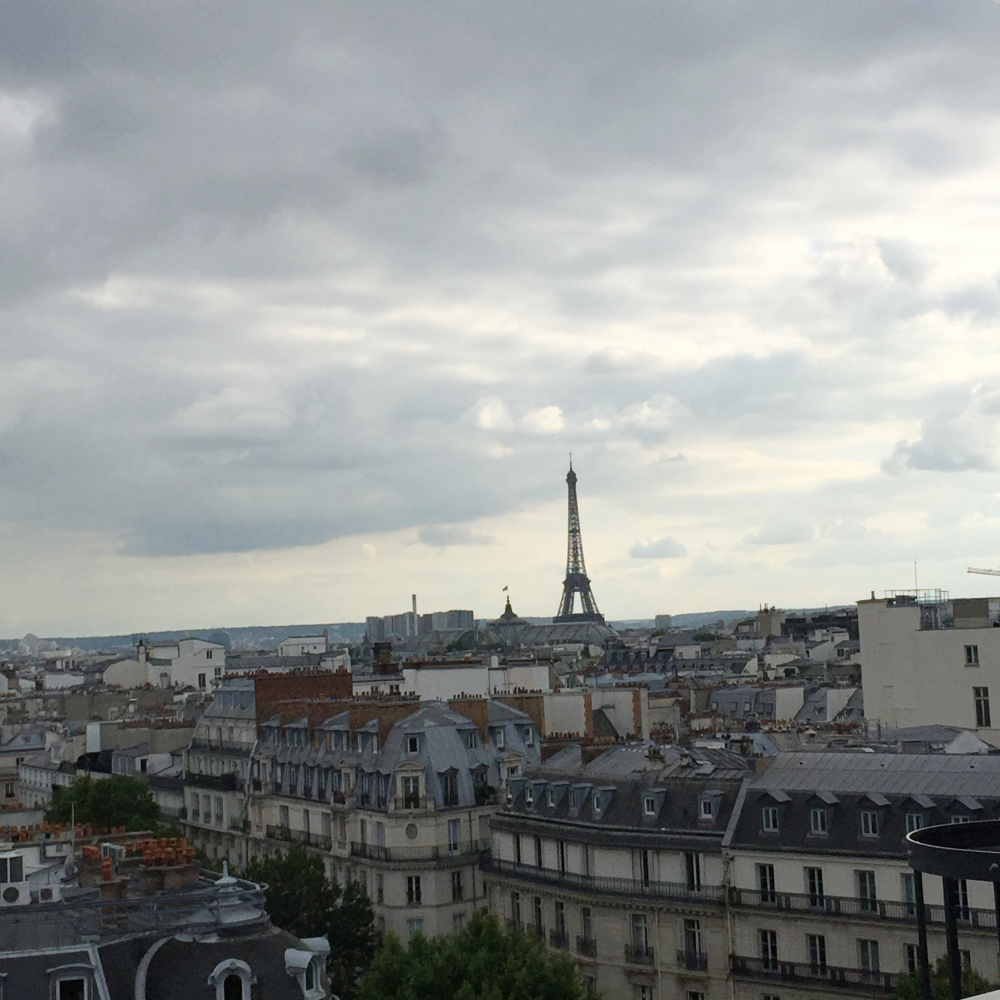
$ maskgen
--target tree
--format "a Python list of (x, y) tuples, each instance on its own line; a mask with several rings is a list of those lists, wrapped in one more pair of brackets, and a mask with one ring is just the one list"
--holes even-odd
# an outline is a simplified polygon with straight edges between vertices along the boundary
[(102, 828), (124, 826), (127, 831), (154, 830), (159, 817), (159, 808), (147, 786), (141, 780), (125, 775), (116, 775), (107, 779), (80, 778), (68, 787), (54, 786), (52, 804), (45, 817), (51, 822), (70, 823), (75, 816), (76, 822)]
[(250, 881), (267, 883), (266, 905), (273, 923), (299, 937), (327, 936), (331, 946), (327, 967), (333, 992), (343, 1000), (354, 1000), (358, 995), (358, 983), (371, 965), (377, 946), (372, 904), (360, 884), (351, 881), (343, 888), (335, 881), (328, 878), (322, 859), (306, 851), (303, 846), (295, 844), (285, 853), (272, 858), (251, 860), (243, 874)]
[(476, 911), (468, 926), (456, 935), (427, 938), (418, 933), (404, 947), (395, 933), (388, 934), (361, 989), (360, 1000), (597, 1000), (597, 995), (584, 982), (575, 963), (566, 952), (549, 953), (536, 937), (516, 928), (504, 931), (494, 915), (485, 916)]
[[(997, 985), (989, 982), (969, 965), (963, 965), (962, 982), (962, 997), (970, 997), (998, 989)], [(941, 956), (931, 971), (931, 986), (934, 1000), (950, 1000), (950, 977), (946, 958)], [(900, 976), (896, 987), (888, 1000), (923, 1000), (923, 995), (919, 972)]]

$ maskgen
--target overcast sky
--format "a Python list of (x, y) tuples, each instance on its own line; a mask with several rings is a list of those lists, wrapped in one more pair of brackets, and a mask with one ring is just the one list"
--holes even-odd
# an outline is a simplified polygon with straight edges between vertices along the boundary
[(459, 607), (498, 615), (507, 584), (519, 614), (554, 614), (565, 564), (565, 476), (570, 450), (578, 476), (585, 551), (598, 605), (611, 618), (726, 608), (838, 604), (914, 582), (968, 595), (1000, 591), (1000, 581), (965, 575), (966, 565), (1000, 566), (1000, 4), (986, 0), (685, 0), (599, 3), (190, 0), (13, 0), (0, 7), (0, 635), (95, 633), (295, 621), (340, 621), (405, 610), (415, 590), (422, 611)]

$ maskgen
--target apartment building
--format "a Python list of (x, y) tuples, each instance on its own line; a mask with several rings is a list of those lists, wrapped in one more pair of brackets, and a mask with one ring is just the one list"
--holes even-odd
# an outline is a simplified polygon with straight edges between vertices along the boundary
[(247, 862), (246, 837), (248, 787), (251, 753), (257, 740), (255, 683), (252, 678), (229, 677), (223, 679), (210, 704), (198, 722), (185, 755), (184, 807), (181, 820), (184, 831), (191, 843), (205, 850), (208, 856), (242, 866)]
[(975, 730), (981, 738), (994, 746), (1000, 746), (1000, 625), (1000, 598), (950, 599), (945, 591), (923, 591), (858, 602), (860, 641), (866, 717), (885, 726), (905, 727), (935, 723)]
[(726, 918), (726, 865), (722, 842), (750, 776), (744, 760), (724, 750), (686, 750), (636, 743), (614, 747), (594, 756), (573, 744), (521, 777), (512, 779), (504, 805), (492, 822), (492, 855), (483, 865), (489, 908), (544, 938), (552, 948), (569, 950), (605, 998), (711, 1000), (728, 996), (729, 948)]
[(297, 716), (291, 708), (261, 722), (260, 742), (251, 762), (249, 851), (256, 856), (272, 854), (296, 842), (322, 855), (333, 878), (361, 882), (372, 900), (379, 929), (391, 929), (402, 935), (450, 933), (464, 924), (474, 909), (486, 906), (478, 863), (489, 847), (489, 819), (509, 781), (539, 761), (540, 736), (527, 713), (482, 699), (469, 698), (449, 704), (385, 698), (348, 702), (342, 711), (326, 716), (332, 703), (317, 702), (303, 707), (307, 714)]
[[(750, 785), (726, 845), (731, 874), (728, 902), (731, 931), (734, 1000), (814, 1000), (822, 996), (852, 997), (890, 993), (899, 973), (916, 969), (917, 932), (913, 874), (907, 863), (905, 834), (925, 826), (996, 818), (1000, 813), (1000, 759), (984, 754), (780, 753)], [(999, 979), (996, 912), (991, 884), (971, 881), (959, 885), (960, 942), (970, 964), (990, 980)], [(924, 877), (929, 924), (928, 937), (931, 962), (946, 951), (941, 879)]]

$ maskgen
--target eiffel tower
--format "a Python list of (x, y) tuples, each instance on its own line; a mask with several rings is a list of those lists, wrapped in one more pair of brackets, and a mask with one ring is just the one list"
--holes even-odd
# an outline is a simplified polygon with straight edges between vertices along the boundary
[[(570, 459), (570, 467), (566, 480), (568, 487), (568, 547), (566, 575), (563, 586), (563, 592), (557, 616), (553, 617), (553, 623), (595, 622), (604, 625), (604, 618), (597, 607), (586, 571), (582, 543), (576, 487), (577, 479)], [(580, 597), (581, 612), (574, 613), (575, 595)]]

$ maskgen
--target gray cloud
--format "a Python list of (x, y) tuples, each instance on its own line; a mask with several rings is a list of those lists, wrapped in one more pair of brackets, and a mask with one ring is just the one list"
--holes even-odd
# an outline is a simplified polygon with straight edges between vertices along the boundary
[(631, 558), (652, 559), (667, 559), (680, 558), (687, 555), (687, 550), (685, 546), (670, 536), (660, 538), (646, 542), (637, 542), (630, 550)]
[[(1000, 27), (993, 5), (769, 2), (750, 6), (577, 3), (571, 12), (524, 2), (400, 5), (123, 3), (15, 0), (0, 15), (0, 520), (76, 533), (109, 532), (128, 555), (161, 556), (304, 546), (362, 532), (416, 529), (427, 546), (487, 543), (466, 522), (562, 500), (565, 453), (574, 450), (584, 493), (642, 513), (662, 509), (663, 493), (756, 546), (833, 542), (818, 525), (858, 523), (912, 490), (900, 474), (795, 495), (808, 509), (778, 524), (773, 513), (780, 476), (761, 500), (748, 484), (758, 454), (831, 464), (842, 427), (922, 426), (922, 431), (863, 459), (892, 473), (997, 470), (993, 402), (970, 403), (966, 372), (951, 397), (922, 380), (931, 343), (1000, 315), (995, 258), (953, 275), (945, 251), (905, 225), (933, 184), (982, 172), (996, 157), (984, 138), (997, 118), (988, 88)], [(631, 548), (634, 558), (676, 558), (687, 550), (669, 538)], [(704, 556), (699, 573), (731, 572), (721, 555)]]
[(492, 544), (494, 540), (489, 536), (481, 533), (477, 533), (464, 526), (429, 525), (421, 528), (418, 534), (419, 539), (423, 544), (434, 547), (463, 546), (479, 546)]

